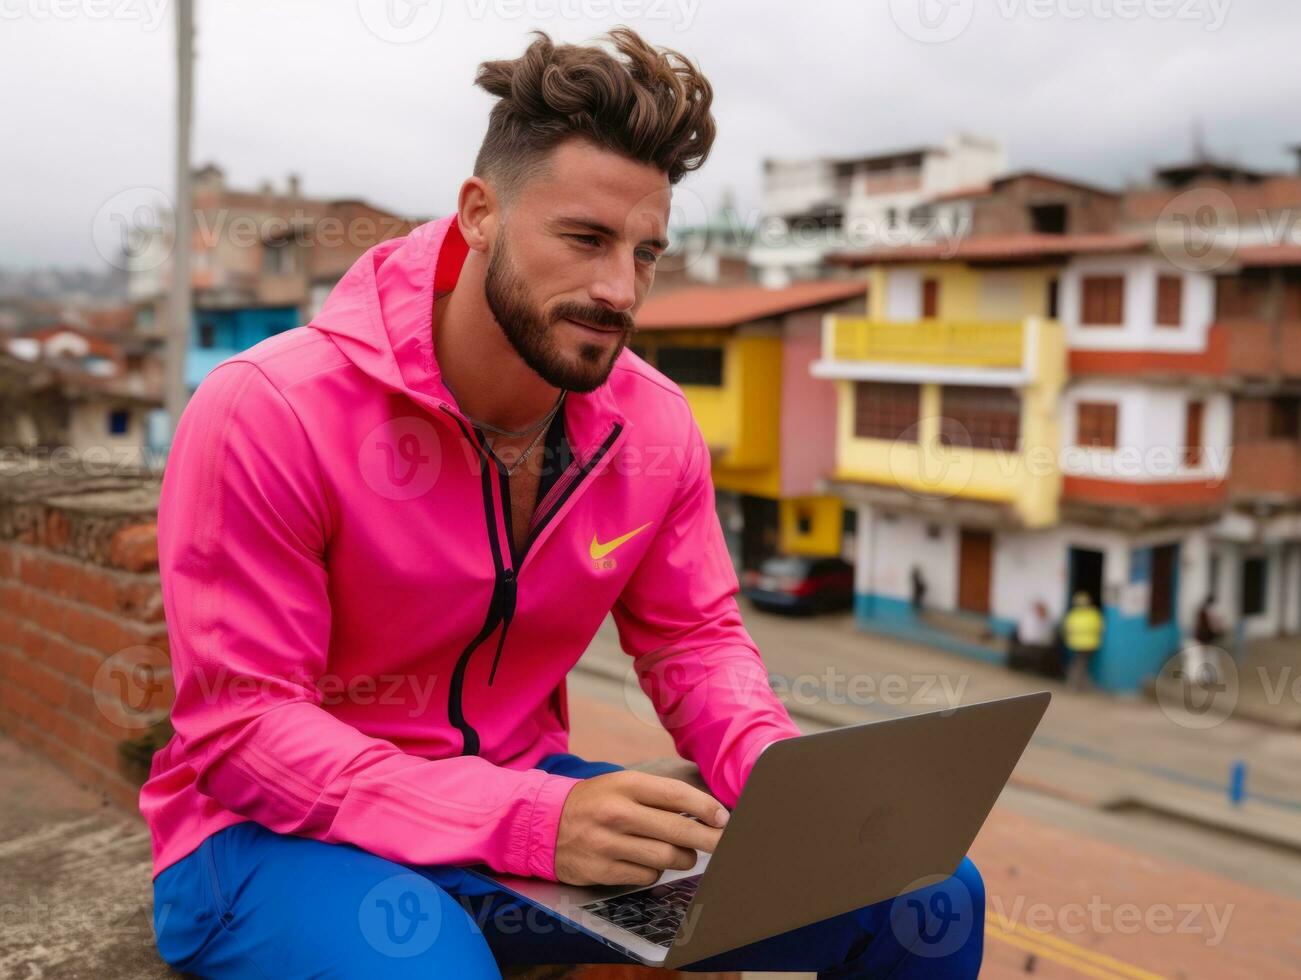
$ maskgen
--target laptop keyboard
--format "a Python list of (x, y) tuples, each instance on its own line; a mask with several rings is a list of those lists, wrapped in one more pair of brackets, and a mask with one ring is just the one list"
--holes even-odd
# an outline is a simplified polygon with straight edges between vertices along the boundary
[(701, 875), (695, 875), (581, 906), (585, 910), (655, 944), (667, 947), (671, 944), (682, 922), (688, 907), (696, 892)]

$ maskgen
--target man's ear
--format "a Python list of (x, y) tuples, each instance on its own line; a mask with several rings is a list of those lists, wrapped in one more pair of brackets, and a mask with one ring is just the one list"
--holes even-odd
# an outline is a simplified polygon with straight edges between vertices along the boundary
[(500, 223), (500, 200), (494, 188), (486, 181), (473, 175), (462, 184), (458, 197), (458, 225), (467, 246), (472, 250), (487, 254), (497, 233)]

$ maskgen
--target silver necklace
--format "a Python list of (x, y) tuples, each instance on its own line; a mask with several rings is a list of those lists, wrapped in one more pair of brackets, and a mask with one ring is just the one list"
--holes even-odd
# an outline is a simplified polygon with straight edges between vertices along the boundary
[(513, 464), (505, 464), (497, 454), (492, 444), (488, 446), (489, 450), (493, 455), (505, 468), (508, 477), (512, 476), (524, 463), (531, 455), (547, 431), (545, 427), (554, 417), (561, 407), (567, 392), (563, 389), (556, 403), (549, 412), (541, 421), (517, 434), (512, 434), (507, 430), (503, 430), (468, 419), (473, 423), (503, 436), (517, 438), (528, 433), (534, 429), (538, 430), (528, 445)]
[(491, 444), (488, 446), (493, 455), (504, 467), (508, 477), (513, 476), (514, 472), (519, 469), (532, 453), (544, 435), (546, 430), (541, 430), (534, 436), (532, 440), (518, 458), (513, 464), (505, 464), (496, 453)]
[(512, 430), (498, 427), (486, 422), (480, 421), (466, 414), (466, 419), (474, 426), (488, 432), (508, 438), (521, 438), (536, 431), (550, 422), (560, 408), (567, 392), (562, 390), (556, 402), (548, 412), (536, 422), (519, 430)]

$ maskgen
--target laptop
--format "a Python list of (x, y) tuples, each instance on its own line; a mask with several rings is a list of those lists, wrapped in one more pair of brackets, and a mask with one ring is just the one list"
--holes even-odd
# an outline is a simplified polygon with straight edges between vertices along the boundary
[(1042, 692), (851, 726), (775, 742), (760, 754), (712, 856), (701, 852), (693, 869), (666, 871), (654, 885), (580, 887), (533, 878), (497, 874), (486, 868), (469, 869), (523, 900), (536, 905), (643, 964), (668, 968), (684, 965), (914, 890), (955, 872), (983, 824), (1047, 708), (1051, 694)]

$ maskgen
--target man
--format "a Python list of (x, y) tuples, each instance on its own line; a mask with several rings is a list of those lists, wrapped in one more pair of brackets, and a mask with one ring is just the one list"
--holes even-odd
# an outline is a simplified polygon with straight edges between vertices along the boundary
[(1104, 625), (1102, 615), (1087, 591), (1080, 590), (1075, 593), (1071, 609), (1066, 616), (1063, 629), (1065, 644), (1071, 655), (1069, 670), (1070, 685), (1077, 691), (1083, 691), (1088, 683), (1088, 671), (1091, 660), (1101, 645)]
[[(160, 555), (176, 685), (173, 740), (156, 756), (140, 805), (153, 833), (157, 945), (171, 966), (202, 976), (496, 977), (502, 963), (627, 961), (598, 942), (537, 915), (459, 869), (468, 863), (578, 884), (651, 884), (664, 869), (690, 867), (696, 848), (711, 852), (757, 756), (772, 742), (797, 735), (738, 616), (735, 579), (715, 512), (708, 451), (679, 389), (624, 348), (666, 242), (670, 186), (705, 160), (714, 136), (709, 83), (684, 59), (620, 29), (610, 35), (618, 53), (537, 39), (520, 59), (481, 65), (477, 82), (497, 98), (473, 175), (461, 186), (456, 214), (369, 250), (337, 286), (316, 320), (229, 360), (203, 383), (181, 421), (165, 477), (160, 513)], [(818, 969), (837, 976), (973, 975), (979, 963), (984, 898), (978, 874), (967, 861), (930, 901), (912, 900), (913, 932), (934, 939), (904, 947), (886, 902), (714, 958), (703, 969)], [(709, 789), (567, 755), (566, 675), (610, 611), (640, 680), (682, 756), (696, 764)], [(952, 942), (952, 909), (966, 905), (961, 942)]]

